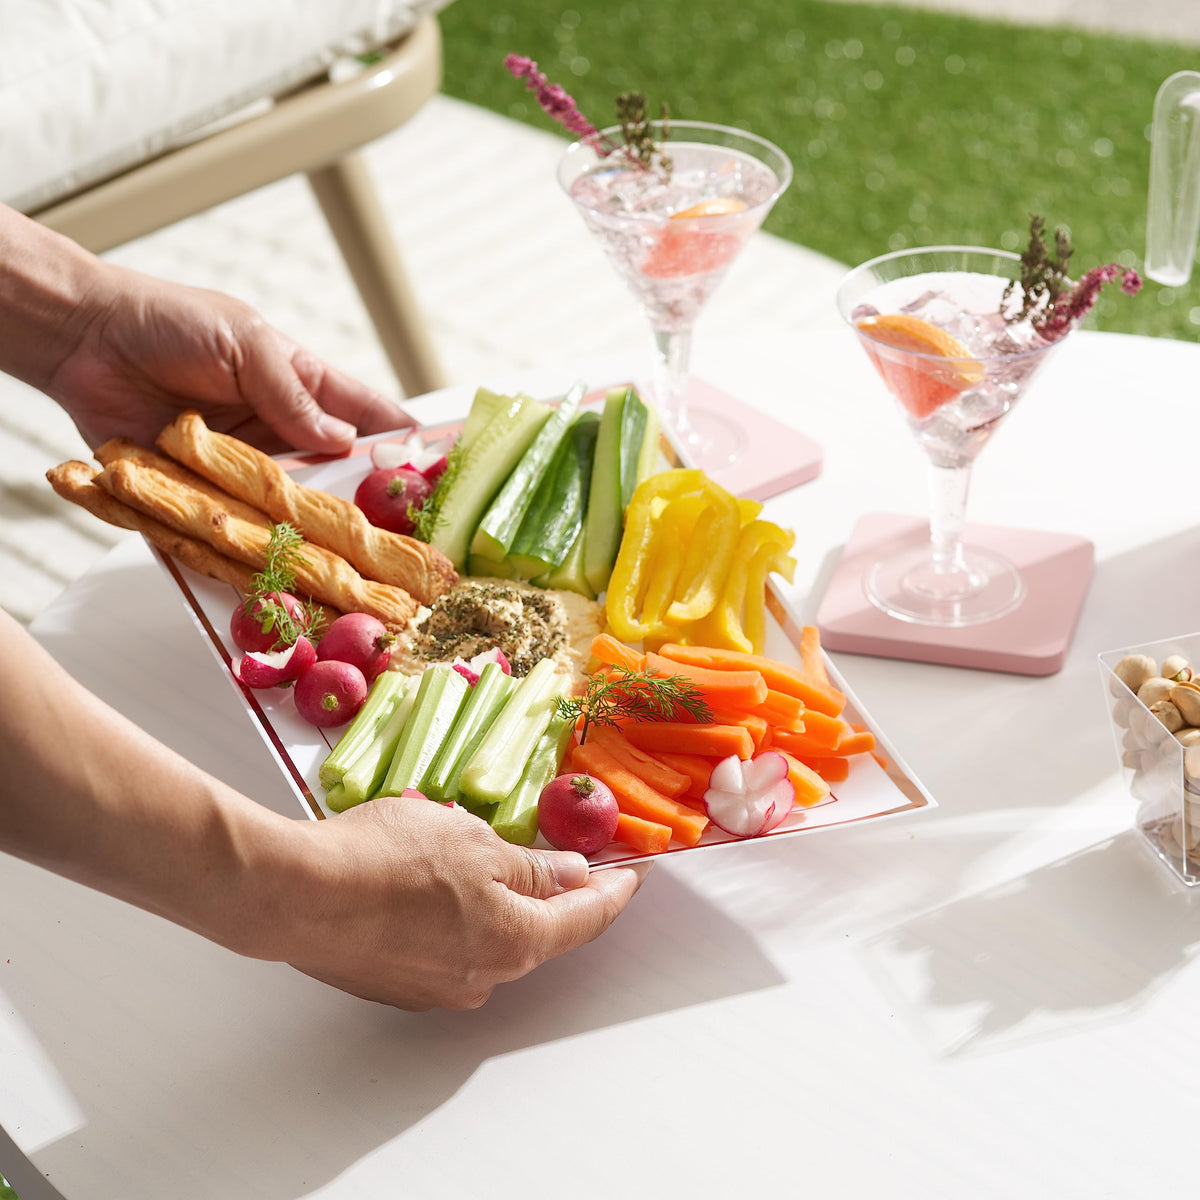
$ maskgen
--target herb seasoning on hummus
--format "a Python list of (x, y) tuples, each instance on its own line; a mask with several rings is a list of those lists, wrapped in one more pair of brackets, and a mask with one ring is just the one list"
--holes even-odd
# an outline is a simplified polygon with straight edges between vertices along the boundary
[(504, 653), (515, 676), (524, 676), (542, 658), (554, 659), (564, 673), (582, 674), (592, 638), (603, 629), (602, 609), (598, 604), (574, 593), (544, 589), (499, 579), (466, 578), (439, 598), (429, 609), (422, 609), (402, 639), (393, 663), (401, 670), (418, 671), (431, 662), (448, 662), (460, 657), (467, 660), (496, 646)]

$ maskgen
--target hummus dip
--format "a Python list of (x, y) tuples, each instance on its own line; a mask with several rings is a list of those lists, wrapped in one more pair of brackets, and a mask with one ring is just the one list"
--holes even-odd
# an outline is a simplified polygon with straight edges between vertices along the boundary
[(421, 608), (394, 645), (390, 666), (406, 673), (418, 673), (431, 663), (469, 659), (496, 646), (507, 658), (514, 676), (523, 677), (541, 658), (553, 659), (559, 672), (583, 679), (592, 639), (604, 629), (603, 606), (572, 592), (539, 588), (523, 583), (488, 577), (467, 577), (437, 599), (430, 608)]

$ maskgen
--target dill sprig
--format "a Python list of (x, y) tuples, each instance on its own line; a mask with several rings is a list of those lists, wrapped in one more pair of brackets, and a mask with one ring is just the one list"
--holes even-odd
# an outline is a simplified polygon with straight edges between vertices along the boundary
[(287, 607), (275, 597), (278, 593), (291, 592), (295, 584), (296, 568), (307, 563), (300, 552), (304, 539), (300, 531), (288, 522), (271, 524), (263, 569), (252, 577), (250, 592), (244, 600), (244, 611), (256, 620), (264, 633), (277, 632), (275, 647), (291, 646), (301, 634), (316, 636), (324, 622), (320, 606), (310, 599), (303, 606), (303, 617), (299, 621)]
[(616, 726), (622, 718), (655, 722), (675, 720), (686, 714), (699, 722), (711, 722), (712, 713), (700, 690), (686, 676), (661, 676), (615, 664), (607, 672), (590, 675), (584, 695), (558, 699), (558, 714), (571, 722), (584, 718), (579, 740), (583, 744), (591, 724)]
[(460, 442), (456, 441), (447, 454), (447, 465), (434, 488), (420, 506), (409, 504), (408, 515), (414, 526), (412, 536), (427, 543), (431, 541), (438, 526), (443, 520), (442, 510), (447, 496), (461, 471), (465, 452)]

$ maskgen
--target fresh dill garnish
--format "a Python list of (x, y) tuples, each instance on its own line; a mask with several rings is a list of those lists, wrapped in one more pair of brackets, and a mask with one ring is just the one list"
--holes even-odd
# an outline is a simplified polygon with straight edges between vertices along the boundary
[(303, 606), (303, 615), (298, 619), (277, 597), (278, 593), (291, 592), (295, 584), (296, 567), (307, 563), (299, 551), (305, 540), (300, 531), (288, 522), (271, 524), (263, 569), (252, 577), (250, 592), (244, 600), (244, 612), (255, 619), (264, 633), (277, 632), (275, 647), (291, 646), (301, 634), (315, 636), (324, 620), (320, 606), (310, 599)]
[(456, 441), (447, 454), (447, 465), (430, 494), (420, 506), (409, 504), (408, 515), (413, 524), (412, 536), (429, 544), (442, 520), (442, 509), (446, 498), (462, 468), (465, 451), (460, 442)]
[(615, 664), (607, 672), (590, 675), (584, 695), (558, 699), (558, 713), (563, 718), (577, 722), (581, 716), (580, 744), (585, 741), (590, 724), (616, 726), (622, 718), (656, 722), (677, 720), (684, 714), (699, 722), (711, 722), (712, 713), (700, 690), (686, 676), (661, 676)]

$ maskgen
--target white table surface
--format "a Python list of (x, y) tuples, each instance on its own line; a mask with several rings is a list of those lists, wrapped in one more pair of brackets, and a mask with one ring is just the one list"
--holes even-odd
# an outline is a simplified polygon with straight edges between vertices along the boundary
[[(55, 1195), (92, 1200), (325, 1197), (863, 1195), (964, 1198), (1193, 1195), (1200, 905), (1139, 843), (1116, 767), (1095, 658), (1099, 651), (1200, 629), (1200, 346), (1084, 332), (1067, 342), (977, 464), (971, 519), (1080, 533), (1095, 540), (1098, 567), (1067, 664), (1057, 676), (1035, 679), (841, 655), (837, 665), (940, 805), (909, 817), (660, 862), (625, 914), (602, 939), (502, 989), (477, 1013), (409, 1015), (344, 996), (282, 966), (241, 959), (161, 920), (9, 858), (0, 859), (0, 1121), (28, 1160), (0, 1141), (0, 1165), (25, 1200)], [(233, 785), (290, 814), (296, 804), (161, 569), (137, 540), (119, 547), (39, 617), (33, 632), (81, 680), (150, 731)], [(924, 469), (916, 449), (849, 334), (833, 332), (697, 344), (696, 373), (793, 422), (827, 449), (822, 477), (768, 506), (798, 530), (796, 603), (811, 616), (836, 551), (862, 511), (923, 511)], [(645, 365), (606, 363), (590, 383), (614, 382)], [(525, 378), (533, 391), (579, 374), (575, 367)], [(413, 412), (432, 420), (437, 405), (419, 400)]]

